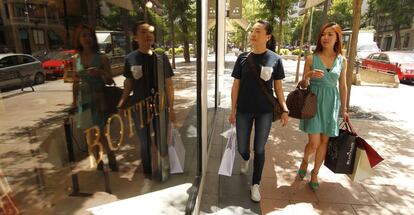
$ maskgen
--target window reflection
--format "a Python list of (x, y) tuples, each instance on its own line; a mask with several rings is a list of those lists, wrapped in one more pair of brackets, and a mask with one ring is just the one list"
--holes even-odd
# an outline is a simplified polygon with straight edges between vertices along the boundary
[[(164, 21), (163, 17), (170, 16), (168, 6), (154, 1), (151, 9), (138, 4), (129, 10), (116, 1), (74, 0), (0, 1), (0, 171), (0, 192), (9, 198), (4, 207), (12, 208), (26, 214), (67, 214), (92, 207), (84, 202), (97, 200), (97, 204), (105, 204), (104, 198), (114, 201), (136, 196), (192, 182), (194, 178), (198, 159), (196, 155), (197, 145), (196, 79), (195, 50), (195, 1), (189, 1), (189, 5), (178, 9), (183, 12), (173, 19), (187, 19), (185, 23)], [(138, 33), (132, 30), (138, 21), (145, 19), (153, 29)], [(187, 191), (182, 189), (182, 200), (188, 196)], [(171, 64), (173, 56), (176, 63), (174, 70)], [(96, 193), (106, 192), (102, 197)]]

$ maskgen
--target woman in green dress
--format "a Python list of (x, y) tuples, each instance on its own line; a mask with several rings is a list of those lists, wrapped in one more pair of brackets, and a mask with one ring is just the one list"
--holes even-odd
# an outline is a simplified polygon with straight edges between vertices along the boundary
[(308, 134), (308, 142), (304, 151), (304, 157), (299, 168), (298, 175), (302, 179), (306, 176), (308, 163), (311, 155), (315, 154), (314, 168), (311, 172), (311, 178), (308, 184), (313, 191), (317, 190), (319, 186), (318, 179), (319, 170), (325, 158), (328, 142), (330, 137), (337, 136), (339, 131), (338, 124), (338, 117), (339, 112), (345, 121), (349, 119), (346, 106), (347, 96), (346, 73), (347, 61), (341, 54), (342, 50), (342, 31), (340, 26), (335, 23), (328, 23), (322, 27), (321, 31), (318, 38), (316, 49), (313, 55), (307, 56), (304, 69), (303, 78), (305, 87), (309, 86), (311, 91), (317, 95), (317, 112), (314, 118), (300, 120), (300, 130)]
[[(108, 144), (103, 134), (105, 122), (110, 115), (106, 108), (104, 89), (106, 84), (113, 84), (113, 80), (110, 71), (110, 64), (109, 60), (104, 54), (100, 54), (96, 36), (94, 29), (85, 24), (81, 24), (75, 29), (73, 44), (78, 53), (77, 57), (75, 59), (75, 71), (73, 87), (73, 103), (77, 108), (78, 115), (77, 122), (77, 128), (84, 130), (93, 126), (98, 126), (101, 132), (101, 136), (100, 140), (104, 147), (107, 153), (110, 167), (113, 171), (117, 171), (118, 169), (113, 151), (109, 150)], [(103, 164), (101, 161), (98, 165), (98, 170), (103, 170)]]

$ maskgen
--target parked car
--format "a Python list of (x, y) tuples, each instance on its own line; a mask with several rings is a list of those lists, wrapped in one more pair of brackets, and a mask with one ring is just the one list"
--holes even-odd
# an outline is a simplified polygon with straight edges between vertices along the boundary
[(357, 46), (357, 59), (360, 61), (368, 56), (369, 54), (374, 53), (376, 53), (382, 51), (378, 48), (377, 43), (372, 41), (373, 42), (364, 42), (366, 43), (359, 42)]
[(64, 73), (65, 68), (72, 67), (73, 67), (73, 58), (76, 53), (76, 50), (63, 50), (58, 52), (53, 56), (49, 56), (52, 58), (48, 60), (47, 60), (42, 63), (42, 67), (46, 70), (47, 77), (54, 77), (52, 78), (58, 77), (62, 77)]
[(39, 84), (44, 83), (46, 74), (41, 65), (41, 62), (32, 56), (26, 54), (8, 53), (6, 54), (0, 54), (0, 89), (16, 86), (21, 86), (22, 84), (26, 84), (30, 83)]
[(390, 73), (397, 74), (400, 81), (414, 81), (414, 52), (392, 51), (385, 52), (381, 52), (370, 54), (367, 58), (362, 60), (362, 68), (369, 68)]

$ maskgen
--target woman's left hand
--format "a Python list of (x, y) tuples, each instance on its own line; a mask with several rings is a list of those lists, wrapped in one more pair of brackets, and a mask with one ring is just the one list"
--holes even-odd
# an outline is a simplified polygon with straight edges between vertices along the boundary
[(280, 122), (282, 125), (283, 126), (287, 125), (289, 117), (287, 112), (283, 112), (281, 116)]

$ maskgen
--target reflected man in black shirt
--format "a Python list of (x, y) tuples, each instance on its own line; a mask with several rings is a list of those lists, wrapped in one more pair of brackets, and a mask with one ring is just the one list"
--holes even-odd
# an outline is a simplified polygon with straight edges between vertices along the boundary
[[(167, 56), (163, 53), (155, 53), (152, 49), (155, 40), (154, 27), (145, 22), (138, 22), (133, 29), (134, 39), (138, 44), (138, 49), (128, 54), (125, 60), (124, 75), (126, 78), (124, 82), (124, 90), (122, 98), (119, 104), (120, 109), (131, 105), (134, 107), (133, 116), (137, 133), (141, 143), (141, 154), (142, 162), (145, 174), (152, 174), (154, 167), (151, 166), (151, 124), (153, 127), (156, 145), (161, 156), (167, 155), (166, 139), (167, 129), (168, 122), (175, 122), (175, 115), (173, 106), (174, 102), (174, 90), (172, 81), (173, 71)], [(129, 96), (131, 91), (133, 91), (133, 95)]]

